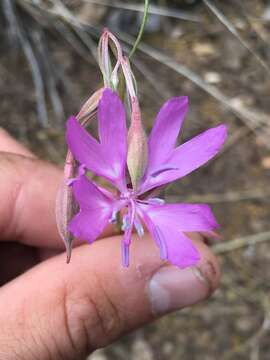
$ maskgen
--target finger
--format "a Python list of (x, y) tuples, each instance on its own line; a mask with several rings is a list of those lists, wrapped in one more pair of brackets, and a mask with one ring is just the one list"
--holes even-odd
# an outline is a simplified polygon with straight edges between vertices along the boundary
[(18, 154), (30, 157), (34, 157), (34, 154), (28, 149), (20, 143), (16, 141), (13, 137), (11, 137), (7, 131), (2, 128), (0, 128), (0, 152), (7, 152), (11, 153)]
[(195, 239), (195, 245), (201, 253), (201, 259), (197, 268), (180, 270), (161, 261), (152, 240), (147, 235), (142, 239), (134, 237), (131, 248), (132, 256), (130, 268), (122, 268), (120, 257), (120, 237), (114, 237), (96, 242), (90, 246), (86, 245), (75, 248), (71, 264), (65, 265), (65, 257), (61, 255), (43, 262), (14, 281), (4, 286), (0, 293), (0, 359), (14, 360), (14, 349), (20, 352), (20, 358), (33, 359), (83, 359), (87, 353), (99, 347), (109, 344), (121, 335), (146, 323), (166, 313), (192, 305), (205, 299), (218, 287), (220, 273), (216, 258), (201, 241)]
[[(12, 154), (8, 153), (0, 152), (0, 171), (1, 175), (0, 190), (0, 236), (2, 241), (18, 241), (28, 245), (64, 249), (64, 245), (58, 234), (55, 217), (55, 201), (57, 192), (63, 176), (61, 171), (58, 167), (37, 159)], [(113, 227), (108, 227), (104, 236), (113, 235)]]
[(0, 192), (1, 203), (0, 204), (0, 228), (1, 240), (6, 240), (19, 241), (25, 244), (39, 246), (47, 246), (62, 247), (62, 242), (57, 232), (54, 211), (54, 207), (57, 187), (61, 180), (61, 172), (54, 166), (39, 160), (22, 156), (5, 153), (0, 153), (0, 171), (1, 175)]

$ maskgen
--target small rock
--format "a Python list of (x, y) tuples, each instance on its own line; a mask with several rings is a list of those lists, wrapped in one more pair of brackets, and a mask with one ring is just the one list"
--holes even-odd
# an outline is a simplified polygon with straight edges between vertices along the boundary
[(184, 30), (179, 26), (175, 26), (172, 31), (170, 35), (171, 38), (174, 39), (178, 39), (184, 34)]
[(138, 340), (135, 340), (132, 346), (131, 360), (139, 360), (137, 359), (144, 360), (154, 360), (154, 356), (150, 346), (149, 345), (145, 340), (141, 339), (136, 339)]
[(270, 21), (270, 5), (268, 5), (265, 9), (264, 13), (262, 15), (263, 20), (268, 21)]
[(163, 351), (164, 355), (169, 356), (173, 353), (174, 349), (174, 347), (173, 343), (167, 341), (167, 342), (164, 343), (163, 347)]
[(108, 360), (107, 356), (105, 354), (104, 350), (98, 350), (96, 351), (87, 358), (87, 360)]
[(246, 27), (246, 22), (241, 20), (241, 18), (240, 20), (239, 18), (235, 20), (234, 24), (235, 28), (237, 28), (239, 30), (245, 30), (247, 26)]
[(244, 257), (246, 257), (246, 258), (251, 260), (255, 258), (257, 252), (256, 251), (256, 247), (254, 245), (251, 245), (247, 246), (243, 253)]
[(270, 156), (266, 156), (268, 157), (264, 157), (261, 162), (262, 167), (265, 169), (270, 169)]
[(235, 324), (238, 330), (244, 333), (244, 332), (248, 332), (251, 331), (254, 325), (254, 319), (252, 319), (248, 317), (244, 317), (236, 320)]
[(205, 73), (204, 77), (205, 81), (211, 84), (216, 84), (220, 82), (221, 81), (221, 77), (219, 73), (215, 72), (208, 72), (206, 73)]
[(192, 49), (194, 53), (198, 56), (208, 56), (212, 55), (217, 51), (211, 43), (204, 42), (206, 43), (196, 43), (193, 47)]
[(234, 108), (242, 109), (248, 107), (250, 107), (254, 105), (254, 100), (251, 96), (247, 95), (240, 95), (242, 96), (237, 96), (231, 99), (230, 101), (232, 106), (236, 107)]

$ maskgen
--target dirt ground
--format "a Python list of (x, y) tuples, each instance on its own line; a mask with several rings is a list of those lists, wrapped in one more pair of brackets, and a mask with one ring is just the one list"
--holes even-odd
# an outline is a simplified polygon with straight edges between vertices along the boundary
[[(181, 139), (187, 139), (205, 129), (221, 122), (228, 124), (230, 135), (227, 147), (218, 157), (206, 166), (171, 186), (165, 193), (169, 201), (204, 202), (210, 203), (220, 224), (224, 243), (237, 238), (270, 231), (270, 192), (269, 188), (270, 172), (270, 104), (269, 100), (270, 86), (270, 49), (269, 45), (270, 31), (270, 4), (266, 1), (217, 1), (218, 7), (256, 54), (251, 54), (217, 18), (206, 5), (199, 1), (184, 8), (188, 12), (197, 16), (200, 22), (195, 22), (165, 18), (149, 19), (154, 28), (149, 28), (144, 41), (200, 76), (206, 84), (214, 87), (223, 93), (231, 103), (251, 111), (251, 120), (245, 119), (185, 77), (138, 51), (135, 61), (139, 64), (137, 72), (142, 107), (146, 126), (150, 128), (154, 116), (165, 99), (175, 95), (189, 95), (190, 109)], [(211, 299), (200, 305), (166, 317), (126, 337), (119, 342), (91, 356), (92, 360), (153, 360), (172, 360), (259, 359), (270, 360), (270, 300), (269, 296), (270, 242), (266, 241), (223, 253), (220, 257), (223, 273), (221, 286)], [(48, 107), (50, 121), (49, 126), (43, 127), (38, 119), (35, 104), (35, 93), (29, 67), (19, 47), (11, 47), (5, 31), (0, 31), (0, 93), (1, 97), (0, 114), (0, 124), (40, 156), (61, 165), (65, 155), (64, 132), (64, 119), (61, 123), (55, 118), (52, 108)], [(50, 53), (65, 75), (60, 79), (58, 89), (62, 99), (66, 116), (77, 111), (82, 103), (100, 84), (100, 77), (93, 59), (86, 61), (54, 34), (49, 33), (46, 37)], [(101, 22), (116, 25), (112, 9), (110, 14), (102, 15)], [(169, 4), (183, 10), (183, 1), (173, 1)], [(261, 124), (261, 115), (265, 119)], [(146, 74), (150, 81), (145, 81)]]

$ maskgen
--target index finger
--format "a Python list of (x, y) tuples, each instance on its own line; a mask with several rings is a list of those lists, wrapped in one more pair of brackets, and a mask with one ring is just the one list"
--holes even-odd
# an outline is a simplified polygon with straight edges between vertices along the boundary
[[(9, 240), (16, 241), (32, 246), (47, 247), (58, 249), (64, 249), (64, 245), (58, 233), (55, 218), (55, 200), (58, 189), (63, 177), (61, 169), (56, 166), (32, 157), (7, 152), (4, 150), (13, 151), (12, 142), (5, 140), (6, 147), (3, 147), (2, 135), (0, 132), (0, 236), (0, 240), (5, 241)], [(111, 228), (109, 228), (104, 236), (112, 234)], [(17, 144), (16, 151), (22, 145)]]
[(18, 154), (30, 157), (35, 157), (33, 153), (27, 148), (25, 146), (18, 142), (12, 137), (9, 134), (6, 130), (0, 127), (0, 151), (14, 153), (14, 154)]
[(1, 240), (7, 240), (18, 241), (33, 246), (39, 246), (59, 248), (63, 248), (62, 241), (57, 231), (54, 212), (55, 200), (57, 189), (62, 177), (61, 172), (57, 167), (42, 161), (36, 159), (14, 154), (1, 152), (0, 155), (0, 172), (1, 176), (0, 189), (0, 233)]

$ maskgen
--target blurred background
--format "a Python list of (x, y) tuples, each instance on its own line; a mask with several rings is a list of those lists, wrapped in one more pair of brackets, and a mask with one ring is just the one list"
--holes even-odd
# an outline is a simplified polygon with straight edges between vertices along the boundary
[[(210, 300), (201, 305), (170, 315), (126, 337), (121, 341), (92, 355), (90, 360), (161, 360), (270, 359), (270, 277), (270, 116), (270, 2), (261, 0), (229, 0), (225, 1), (203, 0), (151, 1), (150, 13), (143, 40), (133, 59), (133, 67), (137, 77), (145, 125), (149, 130), (156, 112), (167, 98), (177, 95), (189, 95), (190, 107), (181, 142), (204, 130), (221, 122), (228, 124), (230, 135), (224, 151), (208, 165), (169, 187), (165, 194), (168, 201), (205, 202), (211, 205), (222, 227), (223, 242), (212, 246), (219, 255), (223, 270), (222, 286)], [(0, 125), (43, 158), (62, 165), (65, 157), (64, 128), (66, 116), (78, 111), (83, 102), (102, 84), (96, 61), (96, 43), (103, 26), (109, 27), (122, 41), (127, 53), (138, 32), (142, 18), (143, 3), (139, 1), (41, 0), (0, 0)]]

